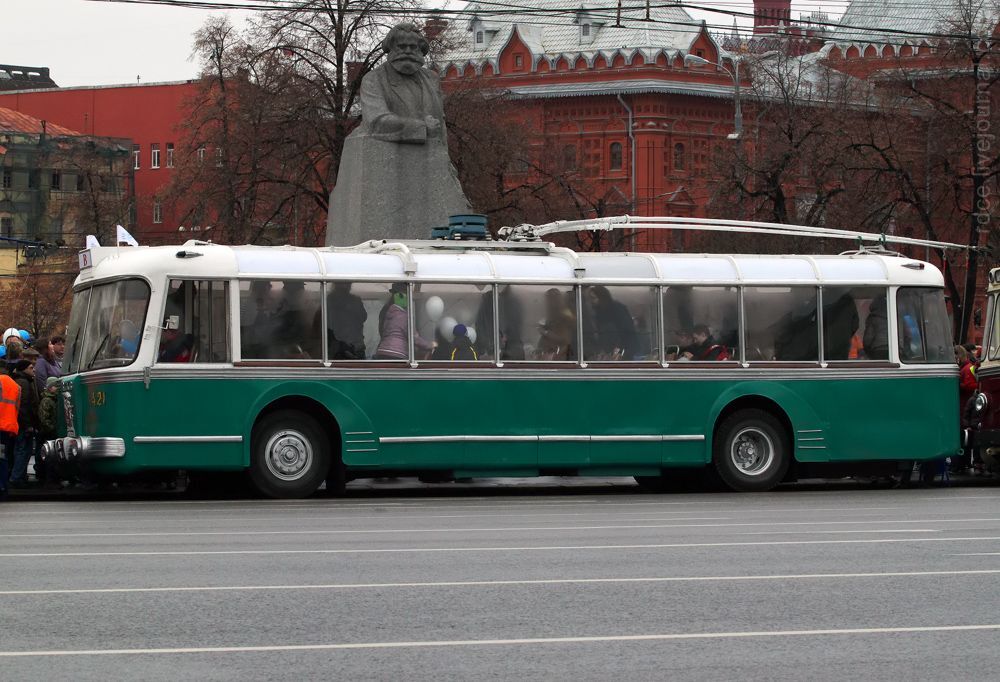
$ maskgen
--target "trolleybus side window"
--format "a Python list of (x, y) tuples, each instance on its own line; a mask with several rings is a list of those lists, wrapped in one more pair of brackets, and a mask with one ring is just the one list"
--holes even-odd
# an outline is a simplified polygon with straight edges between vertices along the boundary
[(584, 287), (582, 317), (584, 358), (591, 362), (610, 361), (625, 362), (658, 360), (658, 329), (656, 311), (657, 291), (656, 287), (591, 285)]
[(416, 333), (423, 339), (433, 340), (436, 344), (431, 353), (417, 351), (417, 359), (448, 361), (493, 361), (496, 356), (493, 334), (493, 286), (484, 284), (419, 284), (414, 287), (414, 314)]
[(321, 283), (292, 279), (282, 280), (245, 280), (239, 282), (241, 349), (241, 357), (246, 360), (264, 360), (268, 359), (297, 360), (322, 360), (321, 295)]
[(988, 322), (988, 332), (989, 336), (987, 342), (988, 344), (986, 357), (990, 360), (995, 360), (1000, 359), (1000, 313), (997, 309), (996, 298), (996, 294), (989, 297), (987, 320)]
[(815, 362), (819, 361), (817, 306), (817, 291), (815, 287), (800, 286), (796, 287), (744, 287), (744, 306), (746, 326), (747, 361), (758, 361)]
[(738, 360), (739, 333), (738, 329), (739, 307), (739, 296), (737, 287), (673, 285), (663, 289), (663, 307), (665, 358), (669, 362)]
[(67, 327), (66, 346), (64, 356), (65, 360), (63, 370), (64, 374), (71, 374), (79, 371), (82, 357), (82, 350), (84, 339), (83, 332), (88, 310), (92, 289), (88, 287), (74, 293), (70, 319)]
[(215, 281), (170, 280), (168, 289), (157, 357), (158, 363), (222, 363), (230, 361), (229, 320), (227, 313), (228, 297), (228, 282)]
[(544, 361), (576, 361), (578, 357), (576, 294), (574, 286), (560, 285), (513, 285), (502, 287), (498, 295), (500, 300), (499, 319), (502, 353), (511, 360)]
[(381, 340), (382, 320), (393, 300), (390, 283), (337, 281), (325, 283), (327, 359), (331, 361), (361, 361), (374, 359)]
[(938, 289), (915, 287), (903, 287), (898, 290), (896, 298), (898, 342), (900, 361), (910, 363), (954, 363), (954, 352), (952, 347), (947, 313), (943, 291)]
[(885, 287), (823, 287), (823, 315), (824, 361), (888, 360), (889, 337), (885, 308), (886, 292)]
[[(93, 287), (85, 321), (82, 328), (82, 339), (74, 339), (74, 361), (72, 371), (82, 371), (107, 367), (121, 367), (132, 363), (138, 352), (149, 299), (149, 286), (142, 280), (131, 279), (111, 282)], [(79, 354), (75, 350), (75, 343), (82, 343)]]

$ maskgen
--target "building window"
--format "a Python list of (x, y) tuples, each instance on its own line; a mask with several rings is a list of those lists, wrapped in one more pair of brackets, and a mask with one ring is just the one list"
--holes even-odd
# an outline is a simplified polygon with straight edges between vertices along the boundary
[(85, 176), (81, 173), (76, 174), (76, 191), (81, 192), (84, 190), (85, 180)]
[(141, 166), (141, 150), (140, 145), (134, 143), (133, 148), (133, 152), (134, 162), (133, 167), (135, 170), (139, 170)]
[(685, 148), (683, 144), (679, 143), (674, 145), (674, 156), (673, 161), (674, 169), (680, 171), (685, 170)]
[(0, 217), (0, 232), (3, 236), (8, 238), (13, 236), (13, 219), (10, 217)]
[(523, 67), (523, 55), (519, 54), (514, 55), (514, 68), (520, 71)]
[(174, 143), (166, 143), (166, 168), (174, 168)]
[(615, 142), (610, 144), (609, 157), (609, 168), (612, 170), (621, 170), (622, 166), (622, 147), (621, 143)]
[(220, 147), (216, 147), (216, 166), (221, 167), (223, 164), (223, 149)]
[(154, 198), (153, 202), (152, 213), (152, 219), (154, 224), (160, 224), (163, 222), (162, 217), (162, 204), (160, 198)]
[(577, 169), (577, 150), (575, 145), (567, 145), (563, 148), (562, 159), (563, 170), (570, 171)]
[(476, 45), (482, 45), (484, 42), (484, 31), (476, 31), (475, 37), (475, 41)]
[(51, 175), (51, 179), (50, 186), (51, 190), (57, 191), (61, 190), (61, 173), (58, 171), (53, 171)]
[(205, 151), (205, 148), (206, 147), (202, 146), (197, 149), (197, 160), (200, 165), (204, 162)]
[(4, 168), (2, 176), (2, 186), (4, 189), (8, 189), (12, 187), (13, 183), (13, 175), (11, 169)]
[(581, 35), (584, 37), (589, 37), (591, 33), (591, 24), (583, 24), (581, 27)]
[(151, 168), (157, 169), (160, 168), (160, 147), (159, 143), (153, 143), (151, 146)]

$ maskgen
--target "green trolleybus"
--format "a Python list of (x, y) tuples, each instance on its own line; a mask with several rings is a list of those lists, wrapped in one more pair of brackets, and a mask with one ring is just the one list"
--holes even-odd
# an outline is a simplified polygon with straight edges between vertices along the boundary
[(64, 436), (45, 445), (45, 453), (101, 476), (116, 477), (159, 471), (245, 472), (261, 494), (276, 497), (310, 496), (325, 482), (332, 492), (354, 478), (408, 474), (453, 477), (560, 475), (629, 475), (651, 485), (696, 469), (712, 471), (735, 491), (764, 491), (814, 465), (911, 462), (945, 457), (958, 451), (957, 376), (939, 270), (911, 258), (864, 251), (838, 256), (578, 253), (544, 241), (374, 241), (352, 248), (230, 247), (192, 240), (178, 247), (97, 247), (80, 253), (61, 387)]

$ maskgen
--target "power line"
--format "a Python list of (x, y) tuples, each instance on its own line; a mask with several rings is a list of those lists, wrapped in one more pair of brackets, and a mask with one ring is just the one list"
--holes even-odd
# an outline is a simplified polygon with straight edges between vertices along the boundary
[[(367, 13), (420, 17), (418, 18), (527, 15), (536, 16), (576, 14), (578, 7), (536, 7), (484, 1), (471, 3), (464, 9), (445, 10), (422, 7), (408, 8), (388, 8), (382, 11), (373, 11), (370, 5), (360, 5), (357, 10), (349, 7), (341, 10), (348, 14)], [(262, 12), (307, 11), (316, 8), (315, 4), (296, 0), (85, 0), (91, 2), (146, 5), (205, 10), (237, 10)], [(816, 19), (807, 21), (789, 20), (788, 28), (824, 27), (887, 36), (946, 39), (969, 39), (970, 33), (912, 30), (883, 27), (860, 26)], [(774, 19), (757, 13), (697, 4), (671, 2), (649, 5), (653, 9), (676, 8), (689, 9), (743, 19)], [(645, 24), (654, 23), (692, 27), (700, 26), (702, 22), (674, 22), (659, 20), (645, 21), (646, 4), (622, 5), (622, 14), (632, 20)], [(925, 21), (926, 17), (903, 16), (886, 13), (883, 18), (887, 24), (896, 21)], [(589, 13), (604, 18), (617, 18), (616, 12), (610, 7), (603, 9), (589, 8)], [(722, 30), (731, 30), (731, 26), (720, 24), (710, 26)], [(908, 7), (906, 3), (889, 2), (886, 6)], [(484, 13), (481, 6), (495, 6)], [(645, 29), (645, 25), (625, 28)]]

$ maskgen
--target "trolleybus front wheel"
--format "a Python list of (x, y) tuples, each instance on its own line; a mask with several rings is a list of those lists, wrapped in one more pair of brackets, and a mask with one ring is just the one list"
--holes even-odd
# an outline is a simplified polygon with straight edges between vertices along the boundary
[(784, 428), (777, 418), (768, 412), (757, 409), (743, 409), (729, 416), (719, 425), (713, 442), (713, 464), (720, 478), (733, 490), (748, 492), (769, 490), (782, 481), (790, 465), (788, 441)]
[(271, 413), (262, 418), (253, 430), (251, 459), (249, 473), (251, 481), (261, 494), (275, 498), (300, 498), (315, 493), (329, 472), (329, 444), (323, 431), (313, 418), (300, 412), (291, 410), (280, 410)]

